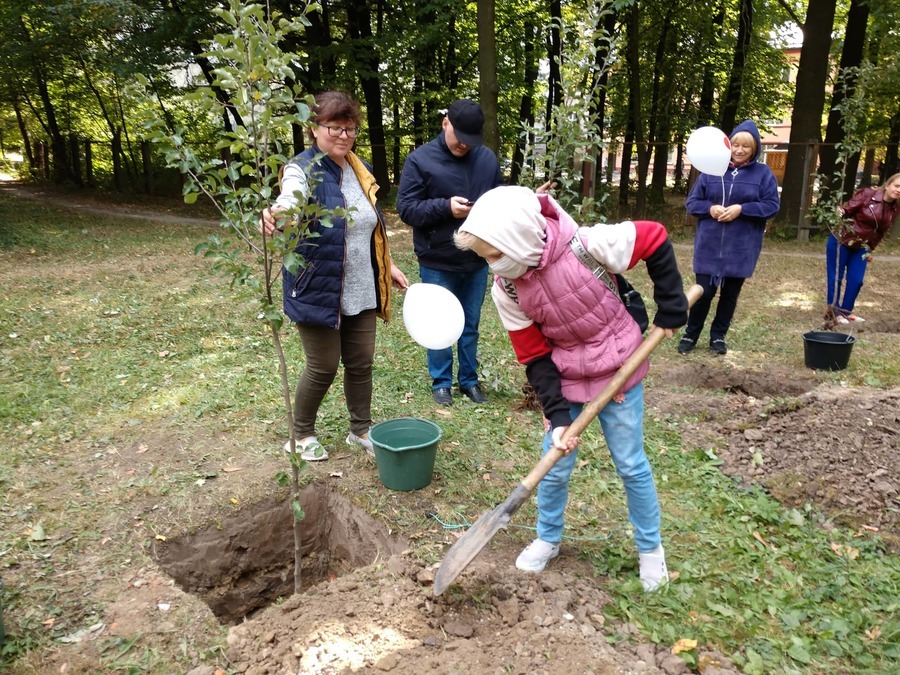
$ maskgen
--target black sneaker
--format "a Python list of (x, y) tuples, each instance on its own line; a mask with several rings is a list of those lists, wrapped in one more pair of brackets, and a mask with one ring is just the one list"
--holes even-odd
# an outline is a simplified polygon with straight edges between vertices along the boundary
[(727, 353), (728, 349), (727, 344), (724, 339), (717, 339), (711, 341), (709, 347), (710, 350), (718, 355), (723, 355)]
[(686, 354), (690, 352), (695, 348), (696, 344), (696, 340), (691, 339), (687, 337), (682, 337), (679, 343), (678, 342), (677, 350), (679, 354)]

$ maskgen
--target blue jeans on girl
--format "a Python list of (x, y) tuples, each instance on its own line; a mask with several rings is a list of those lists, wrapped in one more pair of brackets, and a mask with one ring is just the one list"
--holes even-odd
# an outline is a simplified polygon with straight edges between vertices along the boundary
[[(660, 509), (652, 471), (643, 445), (643, 414), (644, 410), (643, 385), (639, 383), (625, 394), (625, 400), (621, 403), (610, 402), (597, 415), (617, 473), (623, 481), (627, 499), (629, 519), (634, 529), (634, 537), (639, 553), (653, 552), (660, 544)], [(537, 536), (548, 543), (557, 544), (561, 541), (570, 476), (577, 462), (577, 449), (559, 460), (538, 485), (537, 495), (538, 511)], [(543, 456), (552, 448), (549, 431), (543, 441)], [(582, 411), (583, 404), (572, 404), (571, 411), (573, 418)]]

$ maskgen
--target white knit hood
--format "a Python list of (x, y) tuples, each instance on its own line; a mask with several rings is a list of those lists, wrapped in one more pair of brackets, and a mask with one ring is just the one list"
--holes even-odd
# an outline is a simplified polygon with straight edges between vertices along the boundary
[(539, 265), (544, 247), (546, 222), (541, 212), (541, 205), (535, 193), (528, 188), (516, 186), (501, 186), (488, 191), (480, 197), (472, 208), (467, 218), (459, 230), (473, 235), (493, 246), (513, 260), (529, 267), (535, 267)]

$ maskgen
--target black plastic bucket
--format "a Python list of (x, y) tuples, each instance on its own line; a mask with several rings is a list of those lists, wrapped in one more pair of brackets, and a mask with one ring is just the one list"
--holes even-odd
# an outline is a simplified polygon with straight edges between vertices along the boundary
[(848, 365), (853, 346), (856, 341), (855, 337), (838, 332), (818, 331), (803, 333), (805, 363), (806, 367), (817, 370), (837, 371), (845, 369)]

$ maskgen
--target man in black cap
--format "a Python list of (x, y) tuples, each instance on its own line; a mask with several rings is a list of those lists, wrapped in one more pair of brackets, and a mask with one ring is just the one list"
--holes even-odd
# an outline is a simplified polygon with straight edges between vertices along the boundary
[[(464, 330), (457, 344), (458, 364), (456, 378), (460, 391), (475, 403), (484, 403), (487, 399), (478, 381), (477, 364), (477, 348), (481, 310), (487, 285), (488, 269), (485, 261), (471, 251), (461, 251), (455, 246), (453, 235), (468, 215), (472, 205), (481, 195), (503, 183), (496, 155), (483, 145), (484, 115), (479, 105), (470, 99), (458, 99), (451, 104), (442, 122), (442, 131), (436, 138), (414, 150), (406, 159), (401, 176), (397, 204), (400, 218), (413, 228), (414, 249), (418, 259), (421, 281), (446, 287), (459, 299), (465, 314)], [(441, 350), (428, 350), (427, 359), (434, 401), (440, 405), (452, 405), (453, 347)]]

